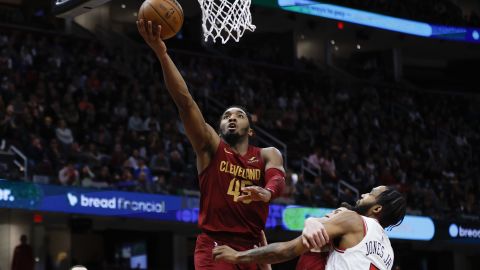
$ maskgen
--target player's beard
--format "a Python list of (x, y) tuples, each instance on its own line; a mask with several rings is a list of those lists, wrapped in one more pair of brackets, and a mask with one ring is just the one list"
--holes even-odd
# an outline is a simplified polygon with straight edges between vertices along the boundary
[(227, 132), (226, 134), (222, 134), (222, 138), (231, 146), (235, 145), (240, 141), (241, 137), (238, 133), (229, 133)]
[[(222, 133), (222, 135), (221, 137), (231, 146), (233, 146), (237, 144), (243, 139), (244, 135), (241, 135), (240, 132), (231, 133), (227, 131), (227, 132)], [(246, 134), (246, 131), (247, 133), (249, 128), (246, 128), (243, 130)]]
[(366, 215), (371, 207), (377, 203), (375, 202), (364, 204), (358, 204), (358, 203), (354, 206), (353, 206), (350, 204), (345, 202), (341, 202), (341, 207), (344, 207), (348, 209), (349, 210), (355, 211), (357, 213), (361, 215)]

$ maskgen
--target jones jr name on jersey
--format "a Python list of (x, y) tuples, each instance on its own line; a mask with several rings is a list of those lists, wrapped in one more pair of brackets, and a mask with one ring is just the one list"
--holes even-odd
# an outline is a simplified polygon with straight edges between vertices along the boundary
[(374, 255), (380, 257), (380, 258), (384, 263), (387, 268), (391, 268), (390, 267), (393, 261), (393, 257), (392, 254), (387, 253), (386, 255), (385, 253), (385, 249), (384, 244), (383, 246), (381, 242), (375, 241), (369, 241), (365, 243), (366, 247), (366, 256)]

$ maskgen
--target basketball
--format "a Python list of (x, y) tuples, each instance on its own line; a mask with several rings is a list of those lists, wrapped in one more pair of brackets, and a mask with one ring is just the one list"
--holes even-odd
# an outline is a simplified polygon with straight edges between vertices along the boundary
[(152, 21), (155, 30), (157, 25), (162, 25), (161, 38), (165, 40), (170, 38), (176, 35), (181, 28), (184, 20), (184, 16), (182, 8), (179, 3), (175, 0), (145, 0), (141, 6), (138, 13), (138, 20), (142, 19), (146, 21)]

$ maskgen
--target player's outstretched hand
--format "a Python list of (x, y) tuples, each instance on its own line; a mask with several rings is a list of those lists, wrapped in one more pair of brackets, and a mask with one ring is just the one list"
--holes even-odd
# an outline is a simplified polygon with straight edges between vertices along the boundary
[(305, 246), (310, 249), (319, 249), (325, 245), (329, 242), (329, 237), (326, 230), (324, 226), (319, 219), (315, 218), (309, 218), (305, 220), (305, 224), (304, 228), (302, 232), (302, 241)]
[(148, 45), (153, 49), (155, 53), (159, 56), (166, 54), (167, 49), (165, 44), (161, 38), (161, 26), (159, 25), (156, 27), (153, 26), (152, 21), (146, 21), (142, 19), (136, 21), (138, 31)]
[(248, 193), (246, 195), (242, 195), (237, 198), (237, 201), (243, 202), (244, 200), (245, 202), (252, 201), (258, 201), (269, 202), (271, 198), (271, 192), (268, 190), (258, 186), (247, 186), (249, 187), (245, 187), (240, 191)]
[(238, 251), (235, 250), (225, 245), (221, 245), (223, 246), (218, 246), (213, 249), (212, 251), (213, 259), (216, 261), (222, 261), (233, 264), (237, 263), (237, 259), (236, 261)]
[[(261, 234), (261, 241), (258, 246), (254, 246), (255, 248), (262, 247), (268, 245), (268, 243), (264, 232), (262, 229)], [(272, 270), (271, 265), (269, 264), (258, 264), (259, 270)]]

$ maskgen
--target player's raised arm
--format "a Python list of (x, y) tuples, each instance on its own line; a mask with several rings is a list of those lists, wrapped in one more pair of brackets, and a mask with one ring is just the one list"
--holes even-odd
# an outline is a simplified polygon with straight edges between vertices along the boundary
[(220, 141), (219, 136), (211, 126), (206, 123), (198, 106), (189, 92), (186, 84), (179, 71), (167, 53), (166, 45), (160, 37), (161, 27), (159, 24), (158, 29), (153, 29), (152, 22), (141, 20), (137, 22), (137, 27), (140, 34), (155, 53), (161, 64), (163, 72), (166, 88), (174, 101), (179, 111), (180, 116), (185, 127), (186, 133), (194, 149), (198, 156), (201, 167), (205, 167), (204, 158), (201, 154), (213, 154)]

